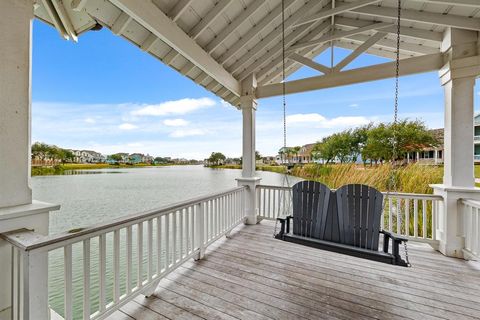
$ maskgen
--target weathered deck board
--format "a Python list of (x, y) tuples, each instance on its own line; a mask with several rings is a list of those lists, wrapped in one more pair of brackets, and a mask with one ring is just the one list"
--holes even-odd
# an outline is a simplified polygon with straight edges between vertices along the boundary
[(301, 246), (272, 239), (273, 222), (264, 221), (256, 226), (240, 226), (232, 234), (232, 238), (219, 240), (210, 247), (204, 260), (197, 262), (190, 261), (161, 281), (153, 296), (149, 298), (139, 297), (126, 305), (110, 319), (165, 319), (351, 319), (480, 319), (480, 263), (444, 257), (425, 244), (410, 243), (409, 249), (412, 268), (398, 267)]

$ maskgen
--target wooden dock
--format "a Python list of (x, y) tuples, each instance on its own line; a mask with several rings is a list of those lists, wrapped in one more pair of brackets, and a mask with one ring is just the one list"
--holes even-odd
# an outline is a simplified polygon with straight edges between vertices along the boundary
[(109, 319), (243, 319), (247, 320), (264, 319), (414, 319), (422, 320), (445, 319), (480, 319), (480, 263), (445, 257), (424, 244), (410, 242), (409, 249), (411, 268), (398, 267), (301, 246), (273, 239), (274, 222), (263, 221), (255, 226), (240, 226), (232, 234), (231, 239), (220, 239), (208, 249), (204, 261), (189, 261), (161, 281), (153, 296), (147, 298), (139, 296), (112, 315)]

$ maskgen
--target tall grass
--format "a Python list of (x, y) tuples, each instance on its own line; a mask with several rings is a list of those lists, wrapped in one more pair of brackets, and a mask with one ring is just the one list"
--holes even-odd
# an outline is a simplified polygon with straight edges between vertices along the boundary
[[(412, 164), (398, 168), (395, 171), (390, 164), (386, 164), (372, 167), (353, 164), (336, 164), (332, 165), (306, 164), (307, 165), (295, 167), (291, 173), (302, 178), (321, 182), (333, 189), (338, 188), (346, 184), (365, 184), (376, 188), (381, 191), (394, 191), (406, 193), (417, 193), (430, 194), (434, 191), (428, 186), (431, 184), (441, 183), (443, 175), (443, 167)], [(395, 178), (396, 186), (391, 185), (392, 178), (392, 174)]]

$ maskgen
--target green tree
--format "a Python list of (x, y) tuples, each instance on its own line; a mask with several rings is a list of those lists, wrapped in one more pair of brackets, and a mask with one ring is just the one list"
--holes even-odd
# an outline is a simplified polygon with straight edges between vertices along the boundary
[(113, 155), (109, 155), (108, 158), (116, 162), (118, 162), (122, 161), (123, 158), (122, 157), (120, 154), (111, 154)]
[(212, 152), (211, 156), (208, 159), (208, 160), (211, 164), (218, 165), (222, 164), (222, 162), (226, 160), (226, 156), (219, 152)]
[(44, 160), (48, 158), (49, 154), (50, 147), (46, 144), (41, 142), (36, 142), (32, 145), (31, 150), (32, 158), (37, 158), (41, 160)]
[(257, 160), (261, 160), (262, 159), (262, 155), (258, 152), (260, 151), (255, 151), (255, 159)]

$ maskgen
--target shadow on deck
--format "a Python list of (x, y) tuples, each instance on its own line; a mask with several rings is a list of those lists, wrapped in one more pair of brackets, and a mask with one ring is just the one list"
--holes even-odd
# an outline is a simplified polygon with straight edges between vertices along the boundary
[(210, 247), (204, 260), (198, 262), (190, 261), (161, 281), (153, 297), (146, 298), (141, 295), (113, 315), (109, 319), (328, 319), (480, 319), (480, 264), (442, 256), (425, 244), (409, 243), (409, 252), (412, 268), (398, 267), (305, 247), (272, 239), (274, 223), (268, 220), (254, 226), (240, 226), (232, 234), (231, 239), (221, 239)]

